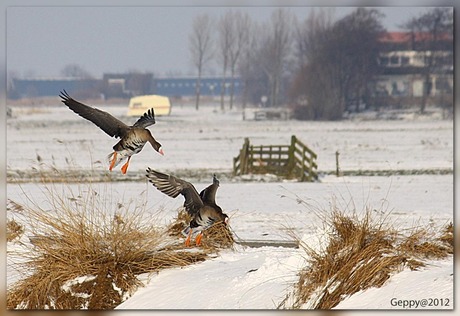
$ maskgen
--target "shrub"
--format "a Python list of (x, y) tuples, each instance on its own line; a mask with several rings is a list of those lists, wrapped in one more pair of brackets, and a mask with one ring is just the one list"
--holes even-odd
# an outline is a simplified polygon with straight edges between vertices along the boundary
[[(361, 218), (355, 213), (348, 215), (335, 208), (323, 218), (326, 228), (328, 241), (324, 249), (316, 250), (301, 242), (301, 247), (305, 250), (307, 263), (305, 268), (300, 271), (299, 280), (295, 288), (293, 298), (287, 297), (283, 303), (284, 307), (295, 308), (330, 309), (337, 305), (342, 299), (355, 293), (371, 287), (380, 287), (395, 273), (402, 270), (406, 266), (413, 270), (424, 266), (423, 259), (437, 259), (444, 258), (453, 252), (452, 223), (445, 227), (442, 231), (444, 235), (438, 236), (436, 230), (429, 227), (419, 227), (411, 230), (409, 234), (402, 234), (387, 223), (385, 219), (376, 219), (372, 217), (372, 212), (368, 209)], [(285, 306), (290, 298), (293, 306)]]
[(125, 205), (120, 202), (114, 211), (103, 197), (108, 195), (100, 194), (90, 187), (76, 195), (71, 192), (67, 195), (54, 189), (47, 189), (47, 196), (50, 209), (46, 209), (33, 202), (31, 206), (23, 206), (23, 216), (30, 223), (26, 228), (26, 234), (31, 241), (24, 250), (15, 254), (20, 258), (17, 269), (25, 272), (26, 276), (12, 286), (7, 292), (7, 309), (112, 309), (132, 294), (142, 283), (137, 279), (138, 274), (156, 272), (167, 267), (182, 266), (205, 260), (207, 256), (204, 252), (191, 252), (165, 248), (165, 234), (152, 223), (152, 218), (148, 218), (144, 205)]

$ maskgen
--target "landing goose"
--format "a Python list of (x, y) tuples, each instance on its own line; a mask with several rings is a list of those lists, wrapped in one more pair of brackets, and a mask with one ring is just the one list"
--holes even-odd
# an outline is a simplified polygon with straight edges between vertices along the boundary
[(108, 156), (110, 163), (109, 170), (111, 170), (127, 158), (127, 162), (121, 168), (122, 173), (126, 174), (131, 157), (135, 154), (139, 153), (148, 141), (159, 154), (164, 155), (161, 144), (153, 137), (151, 133), (146, 127), (155, 124), (155, 117), (153, 107), (145, 113), (131, 126), (127, 125), (106, 112), (79, 102), (75, 100), (64, 90), (60, 92), (61, 101), (73, 111), (82, 117), (92, 122), (100, 128), (110, 136), (120, 138), (119, 142), (113, 146), (114, 152)]
[(185, 199), (184, 206), (186, 210), (192, 217), (189, 226), (182, 231), (183, 235), (187, 237), (185, 243), (186, 246), (190, 246), (192, 236), (196, 236), (195, 241), (196, 245), (199, 246), (203, 235), (203, 231), (210, 227), (214, 224), (220, 222), (228, 223), (228, 217), (215, 202), (215, 197), (219, 182), (214, 174), (213, 179), (213, 183), (199, 193), (191, 183), (171, 175), (165, 174), (149, 168), (146, 171), (146, 175), (150, 182), (160, 191), (173, 198), (177, 197), (180, 193)]

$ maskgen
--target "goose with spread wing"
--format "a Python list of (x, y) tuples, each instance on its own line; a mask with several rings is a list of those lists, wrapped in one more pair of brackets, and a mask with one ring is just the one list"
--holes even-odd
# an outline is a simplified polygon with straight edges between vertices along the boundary
[(219, 182), (214, 174), (213, 179), (213, 183), (204, 189), (199, 193), (192, 184), (184, 180), (178, 178), (172, 175), (165, 174), (149, 168), (146, 171), (146, 175), (150, 182), (160, 191), (173, 198), (177, 197), (180, 193), (185, 199), (184, 206), (186, 210), (192, 217), (189, 226), (182, 231), (183, 235), (187, 237), (184, 245), (190, 246), (192, 236), (196, 236), (195, 241), (196, 245), (199, 246), (203, 235), (203, 231), (207, 229), (216, 223), (221, 222), (228, 223), (228, 217), (215, 202), (215, 198), (216, 192), (219, 186)]
[(161, 144), (153, 137), (151, 133), (146, 127), (155, 124), (155, 117), (153, 107), (145, 113), (130, 127), (110, 114), (106, 112), (79, 102), (75, 100), (64, 90), (60, 93), (61, 100), (66, 106), (80, 116), (92, 122), (110, 136), (120, 138), (119, 142), (113, 146), (114, 152), (108, 156), (110, 164), (109, 169), (110, 171), (122, 162), (127, 159), (127, 162), (121, 168), (122, 173), (126, 174), (131, 157), (135, 154), (139, 153), (148, 141), (154, 149), (156, 151), (162, 155), (164, 155)]

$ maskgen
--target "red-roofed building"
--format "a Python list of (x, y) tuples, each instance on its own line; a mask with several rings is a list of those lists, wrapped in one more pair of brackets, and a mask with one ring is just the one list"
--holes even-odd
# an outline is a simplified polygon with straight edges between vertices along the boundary
[[(400, 99), (404, 97), (422, 97), (425, 85), (428, 97), (433, 97), (441, 95), (452, 95), (453, 87), (453, 37), (447, 33), (436, 34), (436, 39), (431, 33), (425, 32), (421, 33), (403, 32), (387, 32), (381, 34), (380, 39), (382, 46), (378, 62), (381, 68), (381, 74), (373, 85), (374, 96), (377, 101), (379, 97), (396, 97)], [(429, 80), (426, 85), (425, 83), (429, 76)]]

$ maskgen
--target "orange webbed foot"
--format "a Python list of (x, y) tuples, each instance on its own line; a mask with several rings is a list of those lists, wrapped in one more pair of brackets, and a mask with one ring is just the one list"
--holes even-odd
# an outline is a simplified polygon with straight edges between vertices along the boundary
[(114, 151), (113, 156), (111, 163), (109, 167), (109, 169), (111, 172), (113, 168), (117, 159), (117, 152), (115, 152)]
[(203, 238), (203, 234), (202, 232), (198, 234), (195, 240), (196, 246), (199, 246), (201, 244), (202, 236)]
[(129, 164), (131, 156), (129, 158), (128, 156), (128, 161), (122, 166), (121, 171), (124, 175), (125, 173), (126, 175), (127, 171)]
[(192, 229), (191, 228), (188, 234), (187, 238), (185, 242), (185, 246), (188, 247), (190, 246), (191, 242)]
[(191, 242), (191, 240), (190, 236), (188, 236), (185, 242), (185, 246), (188, 247), (190, 246)]

